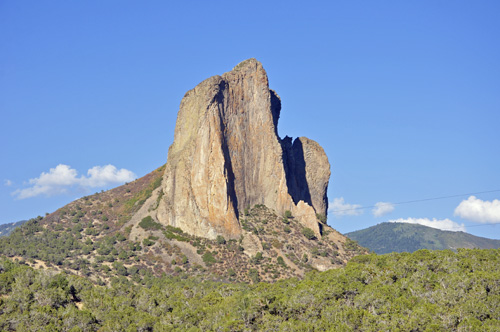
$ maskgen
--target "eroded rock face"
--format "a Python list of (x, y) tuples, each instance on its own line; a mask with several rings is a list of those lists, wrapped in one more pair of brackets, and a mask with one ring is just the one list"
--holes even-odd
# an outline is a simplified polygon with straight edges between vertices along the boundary
[(186, 93), (181, 103), (175, 130), (174, 141), (170, 148), (162, 185), (164, 194), (154, 216), (161, 223), (178, 227), (191, 234), (214, 239), (219, 234), (229, 238), (236, 238), (242, 233), (238, 219), (246, 207), (263, 204), (281, 214), (288, 210), (300, 221), (320, 234), (316, 213), (326, 214), (327, 204), (326, 192), (330, 173), (330, 165), (322, 148), (315, 142), (304, 137), (294, 140), (287, 137), (281, 141), (277, 134), (277, 125), (282, 104), (276, 93), (269, 88), (267, 75), (259, 61), (250, 59), (237, 65), (233, 70), (222, 75), (211, 77)]

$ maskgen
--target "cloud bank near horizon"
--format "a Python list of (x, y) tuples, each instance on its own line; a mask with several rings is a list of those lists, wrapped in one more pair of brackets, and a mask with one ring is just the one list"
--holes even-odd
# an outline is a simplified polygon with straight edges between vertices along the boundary
[(29, 180), (30, 187), (14, 191), (12, 195), (19, 199), (24, 199), (42, 195), (47, 196), (53, 196), (68, 193), (73, 190), (88, 190), (92, 188), (104, 187), (108, 185), (129, 182), (137, 178), (134, 173), (124, 168), (118, 170), (114, 165), (97, 166), (93, 167), (87, 171), (87, 175), (78, 176), (78, 171), (67, 165), (59, 164), (55, 168), (51, 168), (48, 172), (42, 172), (40, 176)]

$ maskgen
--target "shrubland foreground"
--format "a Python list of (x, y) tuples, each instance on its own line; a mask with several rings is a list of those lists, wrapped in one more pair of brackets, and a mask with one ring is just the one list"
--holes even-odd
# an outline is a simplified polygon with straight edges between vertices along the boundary
[(5, 259), (0, 262), (0, 330), (5, 331), (194, 331), (382, 331), (500, 331), (500, 250), (463, 249), (457, 252), (420, 250), (414, 253), (357, 256), (343, 268), (321, 272), (311, 272), (302, 280), (294, 278), (279, 281), (275, 283), (235, 284), (200, 280), (186, 275), (157, 277), (146, 276), (144, 285), (137, 285), (123, 277), (113, 277), (109, 286), (97, 286), (86, 278), (43, 270), (35, 270), (25, 265)]

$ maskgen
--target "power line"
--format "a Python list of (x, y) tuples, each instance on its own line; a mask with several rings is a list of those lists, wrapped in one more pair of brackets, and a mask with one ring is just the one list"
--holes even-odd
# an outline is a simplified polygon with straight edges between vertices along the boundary
[[(500, 192), (500, 188), (496, 190), (485, 191), (479, 192), (453, 195), (430, 198), (421, 199), (392, 203), (380, 204), (383, 205), (398, 205), (414, 203), (428, 201), (444, 199), (459, 197), (473, 195), (483, 194), (487, 193)], [(338, 210), (334, 210), (328, 211), (333, 213), (346, 211), (361, 210), (378, 207), (381, 205), (371, 205), (373, 206), (368, 206), (360, 207), (345, 209)]]
[(486, 223), (482, 224), (478, 224), (470, 225), (465, 225), (464, 223), (464, 227), (477, 227), (488, 226), (497, 225), (497, 223)]

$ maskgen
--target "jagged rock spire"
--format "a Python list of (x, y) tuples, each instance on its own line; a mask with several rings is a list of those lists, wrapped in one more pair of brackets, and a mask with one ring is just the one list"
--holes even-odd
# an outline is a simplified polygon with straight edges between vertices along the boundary
[(330, 165), (322, 148), (315, 142), (304, 137), (298, 138), (293, 143), (290, 138), (280, 139), (277, 133), (277, 125), (281, 108), (280, 97), (269, 88), (267, 75), (260, 62), (254, 59), (247, 59), (225, 74), (207, 79), (186, 93), (181, 103), (175, 130), (174, 141), (169, 150), (163, 181), (163, 196), (153, 216), (161, 223), (179, 227), (190, 234), (211, 238), (220, 234), (226, 237), (234, 238), (240, 235), (241, 229), (238, 218), (248, 206), (263, 204), (281, 214), (288, 210), (301, 222), (319, 234), (320, 230), (316, 214), (326, 214), (328, 201), (326, 193), (330, 172)]

